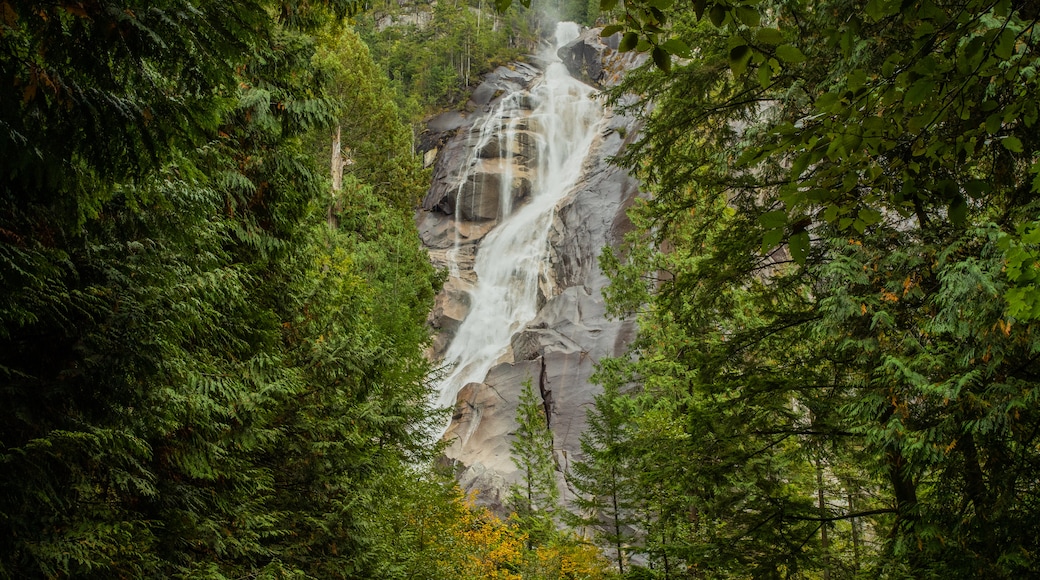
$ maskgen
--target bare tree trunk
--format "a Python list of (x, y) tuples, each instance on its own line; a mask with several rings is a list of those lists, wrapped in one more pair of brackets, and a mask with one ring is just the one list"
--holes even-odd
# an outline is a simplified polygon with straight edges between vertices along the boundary
[[(829, 541), (828, 530), (826, 521), (821, 521), (821, 546), (824, 558), (823, 580), (830, 580), (829, 548)], [(817, 466), (818, 500), (818, 504), (821, 518), (827, 518), (823, 482), (823, 466), (821, 461)]]
[[(860, 542), (856, 518), (850, 518), (853, 553), (853, 560), (854, 570), (858, 571), (860, 563)], [(847, 492), (848, 500), (848, 508), (850, 513), (855, 513), (853, 505), (853, 495), (851, 491)]]
[(342, 155), (341, 134), (341, 125), (337, 124), (332, 139), (332, 148), (330, 168), (332, 185), (331, 198), (327, 213), (327, 222), (330, 229), (336, 229), (338, 226), (338, 220), (336, 214), (341, 208), (341, 204), (340, 193), (342, 189), (342, 180), (345, 162)]

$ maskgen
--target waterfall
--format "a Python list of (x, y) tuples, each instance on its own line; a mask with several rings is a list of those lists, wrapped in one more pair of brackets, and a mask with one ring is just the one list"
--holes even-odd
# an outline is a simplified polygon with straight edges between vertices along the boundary
[[(556, 55), (558, 48), (578, 37), (580, 30), (575, 23), (559, 23), (555, 35), (556, 45), (546, 50), (543, 58), (549, 63), (544, 73), (527, 92), (518, 91), (504, 97), (481, 125), (478, 142), (468, 164), (476, 166), (479, 153), (496, 135), (506, 154), (499, 161), (502, 174), (498, 224), (481, 242), (475, 258), (474, 270), (477, 280), (470, 293), (470, 309), (442, 358), (450, 371), (439, 385), (437, 406), (454, 406), (458, 392), (468, 383), (484, 381), (488, 371), (508, 353), (511, 337), (535, 317), (538, 305), (539, 279), (552, 280), (547, 274), (548, 239), (556, 206), (579, 181), (585, 160), (600, 131), (604, 118), (603, 107), (593, 99), (593, 89), (571, 77)], [(535, 163), (530, 172), (531, 188), (529, 199), (515, 205), (510, 158), (518, 129), (523, 122), (532, 137)], [(533, 111), (522, 110), (523, 103), (534, 103)], [(458, 246), (448, 257), (453, 260)], [(450, 274), (457, 275), (457, 267)]]

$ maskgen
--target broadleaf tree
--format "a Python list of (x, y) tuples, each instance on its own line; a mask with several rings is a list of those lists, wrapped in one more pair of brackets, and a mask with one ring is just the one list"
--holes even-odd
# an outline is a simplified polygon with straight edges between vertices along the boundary
[[(609, 298), (618, 310), (641, 312), (637, 358), (626, 361), (633, 381), (643, 385), (643, 421), (679, 428), (682, 462), (647, 465), (647, 480), (674, 482), (678, 501), (665, 509), (681, 541), (671, 546), (673, 556), (715, 575), (841, 575), (864, 574), (1016, 577), (1035, 566), (1036, 462), (1035, 224), (1038, 205), (1036, 119), (1037, 9), (1023, 3), (734, 2), (657, 7), (667, 25), (641, 2), (625, 2), (629, 29), (651, 47), (670, 34), (694, 49), (683, 59), (630, 75), (613, 97), (635, 92), (646, 100), (631, 110), (646, 120), (643, 136), (620, 160), (641, 178), (650, 196), (632, 212), (637, 228), (622, 253), (606, 252), (603, 264), (614, 279)], [(655, 16), (656, 33), (640, 10)], [(686, 533), (694, 524), (706, 535)]]

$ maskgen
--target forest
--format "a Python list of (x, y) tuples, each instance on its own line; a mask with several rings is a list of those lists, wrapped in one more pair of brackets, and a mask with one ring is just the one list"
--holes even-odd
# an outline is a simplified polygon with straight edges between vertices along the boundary
[[(350, 0), (0, 0), (0, 578), (342, 578), (346, 579), (1027, 578), (1040, 572), (1040, 191), (1040, 4), (1030, 0), (822, 0), (633, 0), (369, 4)], [(604, 249), (600, 264), (612, 281), (605, 297), (614, 316), (638, 321), (638, 335), (628, 356), (600, 361), (580, 459), (565, 476), (577, 500), (562, 503), (545, 416), (530, 383), (524, 385), (511, 450), (522, 479), (513, 487), (508, 517), (485, 510), (434, 465), (441, 448), (428, 435), (449, 411), (432, 407), (427, 315), (444, 280), (419, 243), (413, 214), (431, 179), (415, 149), (415, 125), (427, 114), (460, 106), (481, 74), (530, 52), (552, 18), (569, 18), (620, 36), (618, 50), (649, 53), (650, 60), (603, 94), (607, 104), (641, 119), (643, 131), (614, 161), (639, 179), (643, 195), (629, 212), (634, 227), (620, 247)], [(402, 28), (380, 25), (423, 4), (429, 24)]]

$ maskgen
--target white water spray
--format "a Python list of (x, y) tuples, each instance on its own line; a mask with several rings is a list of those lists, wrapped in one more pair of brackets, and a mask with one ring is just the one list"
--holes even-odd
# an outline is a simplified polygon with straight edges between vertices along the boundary
[[(579, 181), (586, 158), (600, 130), (604, 116), (602, 106), (592, 98), (593, 89), (571, 77), (556, 55), (558, 49), (580, 35), (577, 23), (559, 23), (556, 32), (556, 46), (550, 48), (545, 56), (549, 64), (543, 76), (531, 89), (535, 107), (528, 118), (535, 145), (537, 166), (532, 175), (531, 197), (526, 203), (513, 209), (512, 175), (504, 168), (513, 166), (507, 159), (503, 168), (500, 208), (502, 216), (499, 224), (481, 241), (474, 265), (477, 281), (470, 295), (470, 310), (443, 357), (451, 370), (439, 386), (438, 407), (454, 406), (458, 391), (468, 383), (483, 381), (491, 367), (507, 353), (512, 336), (534, 318), (537, 312), (538, 282), (547, 263), (549, 233), (556, 205)], [(505, 97), (482, 126), (477, 151), (484, 147), (496, 131), (510, 151), (517, 125), (523, 114), (520, 106), (525, 94), (518, 92)]]

